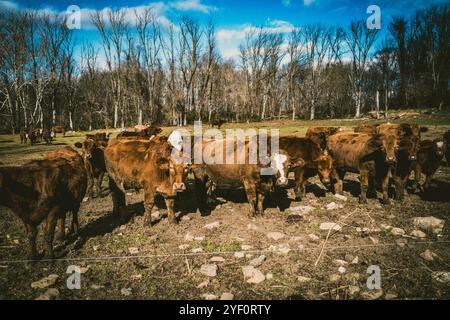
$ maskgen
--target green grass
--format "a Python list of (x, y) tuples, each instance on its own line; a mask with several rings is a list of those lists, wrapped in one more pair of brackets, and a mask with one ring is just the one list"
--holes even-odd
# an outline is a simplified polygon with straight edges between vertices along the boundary
[[(51, 146), (47, 146), (43, 143), (37, 144), (33, 146), (29, 144), (20, 144), (19, 135), (0, 135), (0, 163), (7, 165), (21, 164), (32, 159), (39, 159), (48, 151), (56, 149), (67, 145), (72, 146), (78, 141), (82, 141), (87, 133), (94, 133), (100, 131), (106, 131), (112, 133), (112, 139), (117, 135), (116, 130), (112, 129), (107, 130), (103, 130), (68, 132), (64, 138), (59, 133)], [(309, 127), (320, 126), (337, 126), (341, 127), (345, 130), (352, 130), (354, 126), (361, 124), (373, 124), (387, 122), (385, 120), (338, 119), (330, 119), (309, 121), (307, 120), (283, 120), (278, 120), (258, 122), (240, 123), (227, 123), (220, 129), (225, 135), (226, 129), (279, 129), (280, 135), (291, 135), (304, 136)], [(430, 127), (430, 132), (424, 134), (423, 138), (435, 138), (441, 135), (450, 128), (450, 111), (446, 110), (433, 114), (426, 114), (422, 113), (420, 117), (403, 119), (389, 120), (393, 123), (400, 123), (405, 122), (422, 124)], [(163, 127), (162, 135), (167, 135), (177, 127)], [(396, 114), (407, 112), (420, 112), (420, 110), (404, 110), (400, 111), (396, 111)], [(184, 127), (193, 134), (193, 125)], [(210, 129), (209, 125), (205, 123), (202, 130)]]

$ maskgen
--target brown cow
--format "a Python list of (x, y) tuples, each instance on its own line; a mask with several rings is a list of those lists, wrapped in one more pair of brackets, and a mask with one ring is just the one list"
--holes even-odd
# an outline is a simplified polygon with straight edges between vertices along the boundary
[(377, 133), (387, 135), (395, 135), (398, 139), (402, 139), (403, 137), (410, 136), (415, 136), (419, 138), (421, 137), (421, 133), (429, 131), (427, 127), (423, 127), (417, 124), (408, 124), (404, 123), (400, 124), (393, 124), (387, 123), (385, 124), (381, 124), (377, 126), (376, 131)]
[(76, 142), (75, 145), (77, 148), (81, 148), (81, 152), (88, 178), (88, 184), (87, 193), (89, 197), (94, 198), (94, 183), (97, 189), (97, 196), (99, 196), (101, 192), (101, 187), (104, 176), (106, 172), (104, 153), (104, 149), (106, 148), (107, 144), (103, 141), (95, 141), (91, 139), (87, 139), (81, 143), (82, 142)]
[(279, 148), (288, 154), (292, 162), (298, 159), (302, 159), (305, 163), (303, 166), (293, 165), (289, 168), (295, 175), (295, 180), (296, 184), (295, 189), (295, 194), (297, 199), (304, 197), (306, 193), (305, 184), (308, 178), (317, 174), (326, 188), (329, 186), (331, 179), (331, 174), (333, 170), (333, 159), (329, 156), (327, 151), (323, 151), (319, 146), (310, 139), (293, 136), (285, 136), (279, 138)]
[(66, 132), (66, 128), (64, 126), (58, 125), (56, 125), (52, 127), (53, 137), (57, 138), (56, 137), (56, 133), (62, 133), (63, 137), (65, 137)]
[(420, 142), (420, 146), (419, 150), (417, 154), (417, 160), (413, 163), (413, 167), (415, 175), (415, 182), (412, 189), (417, 189), (418, 185), (420, 185), (421, 173), (423, 173), (427, 176), (423, 187), (425, 189), (429, 188), (432, 178), (435, 173), (441, 164), (444, 156), (444, 142), (440, 138), (435, 140), (425, 140)]
[[(35, 259), (37, 255), (36, 245), (37, 227), (42, 221), (46, 221), (44, 229), (46, 252), (50, 258), (54, 258), (53, 245), (54, 232), (57, 222), (61, 225), (65, 218), (66, 212), (72, 211), (75, 217), (86, 188), (86, 176), (81, 157), (72, 148), (66, 148), (47, 155), (45, 159), (32, 161), (22, 166), (0, 167), (0, 204), (9, 208), (24, 222), (29, 240), (31, 259)], [(60, 228), (60, 232), (64, 232), (64, 228)]]
[(53, 137), (53, 133), (52, 131), (48, 129), (44, 129), (42, 135), (43, 140), (46, 142), (46, 145), (50, 145), (52, 143)]
[(327, 141), (328, 137), (341, 131), (342, 131), (342, 129), (338, 127), (309, 127), (306, 133), (306, 138), (310, 139), (317, 144), (324, 150), (327, 148)]
[(151, 225), (151, 214), (154, 203), (154, 199), (157, 193), (161, 194), (164, 198), (167, 207), (169, 220), (174, 223), (177, 223), (174, 212), (174, 199), (178, 192), (182, 192), (186, 189), (185, 182), (188, 166), (185, 161), (176, 161), (171, 158), (172, 147), (165, 137), (155, 137), (147, 141), (143, 140), (112, 140), (104, 151), (106, 168), (109, 176), (110, 188), (112, 195), (114, 208), (113, 213), (123, 219), (126, 204), (125, 199), (125, 187), (144, 188), (144, 205), (145, 209), (144, 220), (144, 225)]
[(404, 192), (405, 186), (409, 179), (410, 173), (412, 172), (415, 161), (416, 162), (420, 145), (420, 140), (417, 136), (413, 136), (405, 137), (399, 141), (398, 149), (396, 153), (396, 157), (397, 161), (391, 172), (393, 173), (396, 190), (396, 194), (395, 196), (396, 200), (402, 201), (404, 198)]
[(35, 128), (37, 129), (34, 129), (35, 142), (37, 143), (37, 142), (41, 143), (43, 140), (43, 129), (39, 128)]
[(219, 130), (223, 124), (224, 125), (227, 121), (222, 119), (218, 119), (220, 120), (212, 120), (210, 123), (211, 127), (217, 126)]
[(106, 148), (106, 146), (109, 140), (110, 134), (110, 133), (101, 132), (97, 132), (94, 134), (86, 134), (86, 140), (90, 139), (96, 142), (102, 143)]
[(162, 129), (158, 127), (154, 126), (150, 126), (143, 130), (138, 132), (128, 131), (124, 131), (120, 132), (117, 136), (117, 139), (127, 138), (148, 139), (152, 137), (157, 135), (162, 132)]
[(336, 169), (333, 174), (335, 181), (334, 188), (336, 193), (342, 194), (343, 181), (346, 171), (359, 173), (361, 186), (360, 203), (367, 203), (366, 193), (369, 188), (369, 182), (374, 182), (375, 174), (382, 182), (383, 200), (385, 204), (391, 203), (388, 196), (389, 176), (391, 165), (395, 163), (396, 159), (397, 140), (394, 136), (372, 135), (362, 133), (340, 132), (329, 137), (328, 142), (328, 147), (335, 164)]
[(360, 133), (375, 134), (377, 133), (377, 129), (378, 125), (377, 124), (373, 125), (365, 124), (361, 124), (363, 125), (359, 125), (354, 128), (354, 132), (356, 133)]
[(27, 128), (21, 128), (20, 131), (19, 135), (20, 137), (20, 141), (21, 145), (22, 143), (27, 144), (28, 137), (29, 131), (29, 129)]
[(450, 166), (450, 130), (449, 130), (444, 134), (443, 138), (444, 144), (444, 150), (446, 161), (448, 166)]
[[(289, 166), (294, 165), (303, 166), (305, 162), (301, 159), (297, 159), (295, 164), (291, 163), (287, 153), (281, 150), (276, 154), (272, 155), (272, 161), (264, 165), (256, 156), (259, 152), (258, 139), (243, 139), (238, 142), (235, 138), (222, 139), (212, 140), (204, 139), (201, 144), (203, 156), (208, 155), (212, 155), (210, 160), (203, 158), (203, 163), (194, 165), (193, 169), (197, 193), (198, 207), (202, 214), (206, 212), (207, 194), (207, 186), (213, 184), (217, 187), (227, 189), (237, 189), (244, 188), (250, 207), (250, 215), (263, 214), (263, 200), (266, 195), (274, 191), (274, 185), (287, 186), (287, 174), (290, 169)], [(222, 150), (220, 159), (215, 159), (217, 150)], [(254, 162), (250, 161), (250, 155), (254, 152), (255, 157)]]

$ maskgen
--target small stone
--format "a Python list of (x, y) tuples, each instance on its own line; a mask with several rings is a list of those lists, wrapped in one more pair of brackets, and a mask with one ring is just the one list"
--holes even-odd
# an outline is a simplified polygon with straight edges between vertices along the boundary
[(405, 246), (407, 243), (408, 242), (407, 239), (402, 239), (404, 238), (396, 240), (396, 244), (400, 247), (402, 248), (405, 247)]
[(201, 248), (194, 248), (190, 251), (193, 253), (199, 253), (203, 252), (203, 249)]
[(366, 300), (375, 300), (380, 298), (383, 294), (383, 290), (381, 289), (375, 289), (377, 290), (366, 291), (361, 294), (361, 297)]
[(129, 247), (128, 249), (130, 254), (137, 254), (139, 251), (140, 250), (136, 247)]
[(414, 237), (421, 238), (425, 238), (426, 236), (427, 235), (423, 232), (419, 230), (413, 230), (410, 235)]
[(339, 208), (339, 206), (334, 202), (332, 202), (328, 204), (327, 203), (326, 208), (328, 210), (334, 210)]
[(195, 239), (193, 240), (198, 241), (204, 241), (205, 239), (205, 237), (203, 236), (198, 236), (193, 238)]
[(340, 272), (342, 274), (346, 272), (346, 268), (342, 266), (338, 268), (338, 272)]
[(337, 194), (338, 193), (334, 194), (334, 197), (338, 200), (343, 201), (347, 201), (347, 197), (343, 195)]
[(100, 246), (98, 245), (94, 245), (93, 248), (94, 251), (97, 251)]
[(289, 240), (296, 242), (303, 240), (302, 239), (302, 237), (298, 236), (294, 236)]
[(320, 239), (317, 235), (313, 234), (309, 234), (308, 236), (310, 240), (314, 242), (318, 242)]
[(433, 280), (445, 284), (450, 284), (450, 272), (440, 271), (436, 271), (431, 274)]
[(247, 254), (246, 253), (245, 258), (249, 259), (253, 257), (253, 254)]
[(366, 233), (370, 230), (369, 229), (365, 227), (361, 228), (362, 227), (356, 227), (356, 231), (359, 233)]
[(208, 278), (207, 280), (206, 280), (202, 282), (198, 285), (197, 286), (198, 289), (204, 288), (204, 287), (208, 286), (210, 282)]
[(301, 205), (297, 206), (291, 207), (285, 210), (293, 214), (306, 214), (314, 210), (315, 208), (311, 206), (307, 205), (308, 206)]
[(404, 230), (400, 228), (395, 227), (391, 229), (391, 234), (395, 236), (400, 236), (405, 235), (405, 231)]
[(357, 286), (351, 285), (348, 287), (348, 291), (350, 295), (354, 295), (360, 291), (360, 288)]
[(55, 284), (59, 276), (55, 274), (52, 274), (35, 282), (31, 283), (31, 287), (34, 289), (41, 289), (46, 288)]
[(265, 276), (264, 275), (261, 271), (257, 269), (252, 266), (243, 266), (242, 269), (244, 276), (244, 281), (245, 279), (247, 283), (257, 284), (260, 283), (265, 280)]
[(247, 229), (250, 230), (255, 231), (259, 231), (260, 229), (261, 228), (257, 226), (254, 224), (250, 223), (247, 225)]
[(347, 264), (347, 261), (339, 259), (335, 259), (334, 261), (333, 259), (333, 263), (337, 266), (343, 266)]
[(427, 216), (429, 217), (418, 217), (413, 219), (413, 224), (424, 230), (429, 230), (435, 233), (435, 234), (439, 234), (442, 232), (445, 222), (444, 220), (436, 218), (432, 216)]
[(234, 299), (234, 295), (232, 293), (228, 292), (225, 292), (221, 295), (220, 300), (232, 300)]
[(280, 232), (271, 232), (267, 233), (267, 235), (268, 238), (276, 241), (281, 239), (285, 237), (285, 234)]
[(396, 293), (392, 292), (389, 292), (385, 294), (385, 299), (388, 300), (392, 300), (397, 299), (398, 295)]
[(210, 261), (213, 262), (223, 262), (226, 260), (222, 257), (218, 256), (215, 256), (211, 258)]
[(100, 285), (95, 284), (91, 285), (91, 288), (95, 290), (97, 290), (105, 288), (103, 285)]
[(337, 274), (331, 274), (329, 278), (331, 282), (336, 282), (340, 280), (341, 276)]
[(273, 278), (273, 274), (272, 273), (268, 273), (265, 275), (267, 281), (268, 280), (272, 280)]
[(126, 225), (121, 225), (119, 228), (119, 230), (123, 231), (126, 230)]
[(244, 242), (246, 239), (236, 236), (234, 238), (235, 240), (240, 242)]
[(264, 255), (260, 255), (260, 256), (250, 261), (249, 264), (255, 267), (257, 267), (261, 265), (266, 259), (266, 256)]
[(132, 289), (130, 288), (122, 288), (120, 292), (121, 292), (122, 295), (126, 296), (130, 296), (132, 293)]
[(182, 244), (177, 247), (181, 250), (185, 250), (189, 248), (191, 246), (188, 244)]
[(131, 276), (131, 280), (138, 280), (142, 279), (142, 274), (135, 274)]
[(217, 274), (217, 268), (218, 268), (216, 264), (205, 264), (201, 266), (200, 271), (203, 275), (205, 275), (209, 277), (215, 277)]
[(45, 293), (36, 298), (35, 300), (52, 300), (59, 296), (59, 292), (58, 289), (54, 288), (48, 288)]
[(297, 278), (297, 282), (298, 281), (302, 283), (305, 283), (311, 281), (311, 278), (304, 276), (298, 276)]
[(291, 250), (288, 244), (280, 244), (276, 245), (272, 245), (268, 248), (269, 250), (277, 253), (278, 254), (288, 254), (290, 251)]
[(331, 229), (337, 231), (338, 231), (342, 228), (337, 224), (332, 222), (323, 222), (325, 223), (321, 223), (319, 227), (321, 231), (322, 230), (327, 230), (327, 231)]
[(204, 226), (203, 228), (211, 230), (218, 227), (220, 224), (220, 222), (218, 221), (214, 221), (216, 222), (213, 222)]
[(241, 249), (245, 251), (250, 250), (254, 247), (250, 245), (247, 245), (243, 244), (242, 246), (241, 244)]
[(429, 261), (433, 261), (436, 256), (437, 258), (437, 255), (428, 249), (427, 250), (421, 253), (420, 255), (424, 260)]
[(20, 244), (20, 241), (18, 239), (14, 239), (13, 242), (15, 244)]
[(201, 297), (206, 300), (216, 300), (219, 298), (216, 295), (207, 293), (205, 295), (204, 293)]
[(188, 221), (192, 219), (193, 218), (189, 215), (183, 215), (181, 218), (182, 221)]
[(357, 255), (351, 262), (351, 264), (358, 264), (359, 263), (359, 259)]
[(235, 252), (234, 255), (235, 258), (244, 258), (245, 256), (246, 255), (242, 252)]

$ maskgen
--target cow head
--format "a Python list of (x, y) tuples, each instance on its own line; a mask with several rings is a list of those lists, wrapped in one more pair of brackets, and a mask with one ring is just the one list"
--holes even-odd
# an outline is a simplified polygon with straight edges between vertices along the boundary
[(406, 157), (407, 156), (408, 160), (413, 161), (417, 159), (417, 154), (419, 150), (420, 146), (420, 139), (416, 136), (409, 136), (411, 137), (406, 137), (400, 140), (398, 148), (398, 151), (403, 153)]
[(178, 192), (182, 192), (186, 190), (185, 182), (188, 174), (190, 170), (190, 166), (187, 160), (182, 158), (172, 159), (172, 155), (158, 155), (156, 161), (156, 163), (162, 176), (164, 177), (166, 188), (165, 186), (165, 190), (160, 190), (167, 196), (175, 196)]
[(328, 151), (324, 150), (319, 156), (319, 157), (314, 160), (315, 164), (316, 164), (319, 177), (322, 183), (327, 187), (330, 185), (331, 181), (331, 176), (333, 169), (333, 161), (332, 157), (328, 154)]
[(281, 151), (276, 153), (272, 156), (271, 166), (276, 176), (276, 185), (282, 187), (287, 187), (288, 183), (288, 174), (291, 170), (305, 165), (304, 159), (294, 159), (290, 158), (286, 152)]
[(445, 142), (440, 139), (439, 139), (434, 140), (434, 141), (436, 145), (436, 152), (438, 156), (443, 156), (445, 152)]
[(382, 135), (381, 138), (381, 150), (385, 156), (385, 161), (388, 163), (395, 163), (397, 159), (396, 158), (396, 153), (398, 149), (398, 144), (397, 137), (394, 135)]
[(84, 143), (78, 142), (75, 143), (75, 147), (80, 148), (82, 153), (82, 158), (83, 156), (84, 161), (89, 161), (93, 156), (97, 148), (97, 146), (94, 140), (90, 139), (86, 139), (86, 140), (82, 142)]

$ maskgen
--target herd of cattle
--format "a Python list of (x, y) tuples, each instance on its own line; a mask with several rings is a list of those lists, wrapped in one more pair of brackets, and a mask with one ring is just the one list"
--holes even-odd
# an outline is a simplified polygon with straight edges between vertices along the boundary
[[(305, 185), (308, 178), (318, 175), (323, 185), (330, 191), (341, 194), (343, 190), (343, 181), (346, 171), (359, 174), (361, 189), (359, 203), (367, 203), (367, 194), (382, 190), (384, 204), (390, 204), (388, 188), (393, 181), (396, 200), (402, 200), (406, 183), (414, 170), (413, 190), (419, 187), (427, 188), (433, 175), (442, 163), (444, 157), (450, 163), (450, 130), (439, 140), (422, 140), (421, 135), (427, 128), (412, 124), (359, 125), (352, 132), (333, 127), (319, 127), (309, 128), (305, 137), (283, 136), (279, 138), (279, 151), (273, 155), (269, 164), (236, 161), (232, 164), (208, 163), (192, 164), (192, 158), (177, 162), (173, 156), (175, 151), (184, 156), (180, 148), (175, 148), (173, 137), (180, 139), (176, 129), (169, 137), (160, 136), (161, 129), (153, 126), (138, 127), (134, 132), (122, 132), (112, 141), (106, 133), (87, 135), (85, 141), (75, 143), (76, 147), (81, 149), (81, 154), (69, 146), (46, 153), (43, 159), (31, 161), (21, 166), (0, 166), (0, 205), (8, 207), (24, 222), (29, 240), (31, 260), (37, 258), (36, 244), (37, 228), (44, 221), (45, 252), (50, 258), (54, 258), (53, 247), (54, 234), (59, 239), (65, 238), (65, 219), (68, 212), (73, 213), (69, 231), (75, 234), (78, 230), (78, 211), (85, 196), (93, 197), (100, 192), (104, 176), (108, 175), (113, 204), (113, 215), (122, 222), (128, 219), (125, 196), (126, 189), (144, 189), (144, 225), (151, 225), (151, 214), (157, 193), (164, 197), (170, 222), (177, 223), (174, 206), (178, 193), (185, 191), (188, 174), (192, 172), (195, 183), (197, 208), (203, 215), (208, 211), (207, 200), (215, 188), (231, 189), (244, 188), (250, 207), (251, 215), (262, 214), (264, 197), (274, 192), (276, 187), (289, 188), (288, 174), (294, 172), (294, 191), (297, 199), (303, 198), (306, 192)], [(231, 149), (233, 156), (248, 158), (250, 151), (259, 149), (258, 140), (246, 138), (242, 148), (236, 156), (237, 141), (233, 138), (219, 139), (203, 139), (201, 144), (191, 146), (211, 150), (223, 148), (226, 157)], [(28, 130), (26, 137), (31, 140), (36, 134)], [(426, 175), (424, 186), (420, 185), (421, 173)], [(271, 174), (261, 174), (263, 169), (269, 169)], [(45, 140), (45, 132), (40, 134)]]

